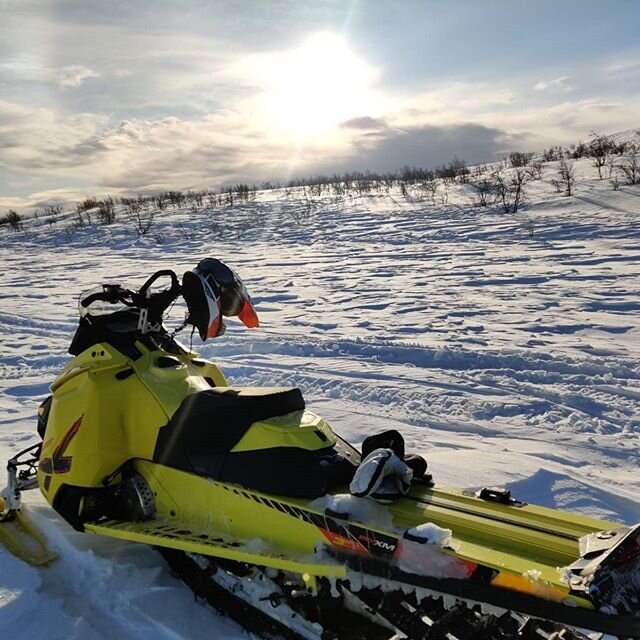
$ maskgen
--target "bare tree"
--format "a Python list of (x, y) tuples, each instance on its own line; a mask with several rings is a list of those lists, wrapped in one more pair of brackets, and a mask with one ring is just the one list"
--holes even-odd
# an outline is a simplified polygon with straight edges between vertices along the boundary
[(44, 215), (47, 216), (57, 216), (61, 214), (63, 209), (61, 205), (48, 205), (44, 207)]
[(6, 215), (0, 220), (0, 224), (7, 224), (11, 230), (16, 231), (20, 231), (24, 230), (24, 226), (22, 217), (15, 210), (9, 209)]
[(494, 175), (494, 179), (496, 187), (497, 199), (500, 201), (505, 213), (516, 213), (526, 197), (525, 186), (531, 177), (524, 167), (519, 167), (508, 174), (498, 170)]
[(496, 189), (496, 183), (492, 180), (488, 178), (484, 178), (482, 179), (471, 182), (471, 186), (475, 191), (475, 196), (473, 202), (474, 206), (488, 206), (491, 197), (495, 203)]
[(588, 146), (588, 151), (593, 160), (592, 161), (593, 166), (598, 169), (598, 174), (600, 179), (604, 178), (602, 171), (603, 167), (607, 164), (608, 157), (615, 146), (609, 138), (594, 131), (591, 134), (591, 140)]
[(564, 158), (560, 163), (558, 171), (559, 179), (558, 181), (552, 181), (559, 191), (561, 187), (565, 189), (565, 195), (570, 196), (572, 195), (575, 182), (575, 172), (573, 163), (568, 163)]
[(472, 175), (474, 179), (478, 180), (480, 179), (487, 173), (488, 169), (486, 164), (478, 164), (480, 165), (475, 165), (473, 168)]
[(544, 166), (542, 161), (535, 161), (537, 162), (531, 162), (528, 167), (527, 171), (531, 179), (537, 180), (541, 180), (543, 175), (544, 170)]
[(133, 211), (133, 218), (136, 231), (139, 237), (146, 235), (154, 224), (154, 210), (148, 210), (142, 211), (140, 207)]
[(430, 194), (431, 198), (433, 204), (437, 204), (435, 199), (438, 188), (438, 183), (434, 180), (425, 180), (422, 184), (423, 189)]
[(107, 198), (97, 203), (97, 212), (98, 218), (102, 224), (107, 225), (114, 224), (116, 217), (115, 204), (112, 197), (108, 196)]
[(530, 162), (533, 157), (533, 153), (514, 151), (509, 154), (509, 163), (511, 167), (516, 168), (527, 166)]
[(610, 185), (611, 183), (612, 189), (617, 192), (620, 188), (620, 186), (619, 175), (615, 172), (609, 181)]
[(618, 167), (622, 172), (626, 179), (626, 183), (630, 185), (640, 184), (640, 163), (638, 160), (638, 152), (634, 149), (620, 165), (619, 163)]

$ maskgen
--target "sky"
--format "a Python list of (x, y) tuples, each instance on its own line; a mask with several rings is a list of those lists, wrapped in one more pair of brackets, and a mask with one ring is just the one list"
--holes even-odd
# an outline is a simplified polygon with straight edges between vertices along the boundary
[(56, 202), (73, 202), (92, 196), (150, 193), (171, 189), (220, 189), (237, 182), (283, 181), (293, 177), (357, 170), (393, 171), (406, 165), (432, 168), (456, 156), (470, 163), (492, 161), (513, 150), (531, 150), (588, 139), (590, 132), (612, 133), (640, 126), (640, 3), (635, 0), (447, 0), (61, 0), (0, 0), (0, 215), (10, 207), (19, 210)]

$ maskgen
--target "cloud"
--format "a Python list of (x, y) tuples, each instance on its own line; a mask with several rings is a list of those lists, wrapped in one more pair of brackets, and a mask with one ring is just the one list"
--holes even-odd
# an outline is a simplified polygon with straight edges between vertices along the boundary
[(341, 123), (339, 126), (345, 129), (352, 129), (380, 131), (388, 129), (388, 124), (383, 118), (375, 118), (368, 116), (363, 116), (361, 117), (357, 117)]
[(569, 76), (564, 76), (549, 80), (542, 80), (536, 83), (533, 88), (538, 91), (544, 91), (550, 89), (556, 89), (566, 91), (571, 91), (572, 87), (566, 84), (566, 82), (569, 78)]
[(127, 194), (158, 191), (175, 188), (217, 188), (238, 181), (258, 182), (290, 175), (293, 158), (301, 166), (312, 166), (319, 156), (328, 159), (340, 156), (340, 151), (326, 147), (326, 141), (310, 144), (294, 153), (289, 142), (263, 130), (243, 113), (231, 110), (198, 118), (130, 119), (111, 125), (105, 117), (86, 114), (67, 115), (47, 109), (37, 109), (0, 101), (0, 191), (14, 184), (26, 196), (22, 206), (33, 206), (48, 194), (57, 198), (74, 193), (73, 188), (51, 191), (42, 185), (86, 185), (76, 197), (93, 193)]
[(19, 82), (23, 85), (30, 82), (38, 83), (42, 82), (53, 83), (61, 87), (78, 87), (91, 78), (98, 78), (101, 74), (83, 65), (71, 65), (60, 67), (53, 67), (45, 65), (35, 56), (23, 55), (18, 57), (8, 58), (0, 63), (0, 80), (5, 76), (7, 81)]
[(444, 164), (455, 157), (466, 160), (469, 164), (492, 161), (506, 151), (517, 148), (521, 143), (521, 138), (498, 128), (468, 123), (442, 125), (427, 125), (410, 127), (402, 129), (389, 129), (382, 135), (373, 139), (363, 136), (356, 140), (349, 156), (339, 170), (368, 169), (379, 171), (392, 171), (408, 166), (429, 168)]
[(100, 74), (82, 65), (71, 65), (54, 71), (55, 80), (61, 87), (79, 87), (85, 80), (92, 78), (98, 78)]
[(548, 106), (533, 106), (527, 109), (479, 115), (476, 120), (488, 126), (499, 126), (509, 131), (518, 132), (525, 135), (524, 141), (528, 150), (540, 149), (547, 145), (554, 144), (566, 145), (585, 138), (589, 131), (595, 130), (604, 133), (614, 133), (628, 129), (636, 128), (639, 124), (638, 111), (638, 96), (625, 100), (604, 100), (597, 98), (581, 100), (566, 101)]
[(525, 150), (539, 150), (548, 145), (568, 145), (586, 137), (589, 131), (594, 130), (610, 133), (638, 127), (638, 106), (640, 102), (640, 92), (635, 88), (630, 88), (628, 94), (620, 95), (603, 90), (605, 98), (597, 95), (579, 98), (567, 101), (565, 93), (559, 94), (553, 91), (531, 91), (532, 79), (523, 78), (519, 85), (512, 81), (505, 80), (493, 83), (450, 83), (402, 99), (394, 111), (385, 117), (390, 126), (399, 129), (419, 127), (426, 125), (444, 126), (459, 123), (471, 123), (508, 132), (516, 136)]
[(97, 144), (101, 132), (107, 121), (106, 117), (89, 114), (78, 114), (64, 115), (49, 109), (32, 107), (0, 100), (0, 193), (4, 196), (19, 197), (34, 191), (72, 181), (76, 184), (92, 184), (96, 182), (93, 173), (105, 156)]
[(604, 72), (608, 75), (613, 75), (617, 77), (631, 75), (637, 75), (640, 70), (640, 50), (633, 50), (616, 56), (607, 61), (607, 62), (604, 66)]

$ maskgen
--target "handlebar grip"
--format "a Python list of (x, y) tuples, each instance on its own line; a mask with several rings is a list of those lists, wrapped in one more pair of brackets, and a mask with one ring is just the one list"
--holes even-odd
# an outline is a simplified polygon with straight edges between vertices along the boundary
[(101, 292), (95, 292), (80, 301), (82, 307), (86, 308), (96, 301), (102, 301), (112, 303), (123, 301), (123, 298), (129, 293), (120, 287), (118, 287), (111, 290), (104, 290)]

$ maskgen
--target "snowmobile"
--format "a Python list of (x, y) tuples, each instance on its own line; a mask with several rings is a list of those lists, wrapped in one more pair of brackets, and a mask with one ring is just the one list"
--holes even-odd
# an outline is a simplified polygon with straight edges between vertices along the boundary
[(307, 409), (300, 389), (231, 387), (218, 367), (179, 343), (163, 324), (164, 314), (181, 296), (186, 304), (186, 321), (203, 341), (223, 334), (225, 317), (238, 317), (249, 329), (259, 326), (258, 316), (240, 276), (219, 260), (207, 258), (180, 278), (171, 270), (157, 271), (137, 291), (109, 283), (80, 296), (80, 321), (68, 351), (74, 356), (51, 385), (51, 394), (39, 408), (38, 432), (43, 439), (8, 462), (8, 484), (0, 498), (0, 540), (14, 552), (33, 564), (50, 562), (55, 557), (24, 511), (22, 491), (37, 487), (56, 512), (77, 531), (152, 545), (196, 594), (262, 637), (316, 640), (331, 638), (394, 638), (463, 640), (473, 638), (587, 638), (585, 629), (625, 638), (640, 637), (640, 524), (632, 527), (520, 502), (503, 488), (488, 487), (473, 492), (435, 485), (422, 458), (405, 453), (401, 435), (392, 431), (370, 436), (359, 451), (334, 432), (324, 419)]

